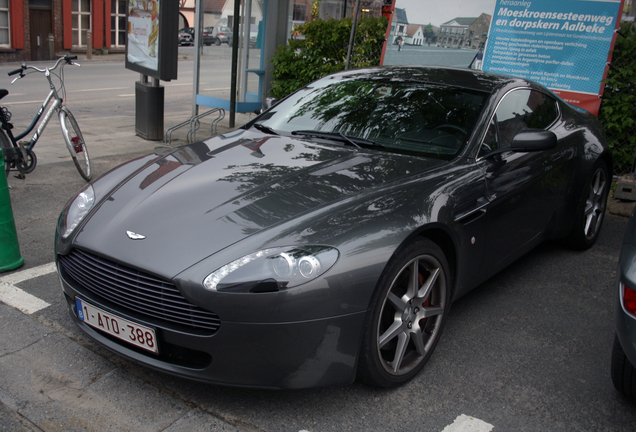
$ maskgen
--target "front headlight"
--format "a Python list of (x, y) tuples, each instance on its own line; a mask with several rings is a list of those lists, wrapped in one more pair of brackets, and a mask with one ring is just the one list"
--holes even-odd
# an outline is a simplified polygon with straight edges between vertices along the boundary
[(335, 248), (323, 246), (304, 246), (266, 249), (242, 257), (218, 269), (206, 277), (203, 283), (204, 288), (212, 291), (235, 292), (271, 292), (286, 288), (291, 288), (315, 279), (330, 269), (337, 261), (339, 254)]
[(92, 208), (95, 202), (95, 195), (93, 187), (89, 184), (85, 188), (81, 190), (73, 200), (70, 205), (67, 206), (60, 218), (59, 228), (58, 230), (62, 238), (66, 239), (75, 229)]

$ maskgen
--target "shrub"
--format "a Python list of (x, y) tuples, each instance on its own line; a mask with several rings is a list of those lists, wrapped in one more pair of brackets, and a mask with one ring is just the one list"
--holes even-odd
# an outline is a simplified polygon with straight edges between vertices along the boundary
[[(352, 18), (338, 20), (313, 20), (296, 27), (295, 32), (300, 32), (306, 39), (290, 39), (288, 46), (279, 46), (272, 60), (273, 67), (273, 79), (270, 95), (279, 99), (309, 83), (328, 74), (344, 70), (346, 65), (346, 60), (352, 24)], [(379, 65), (384, 38), (388, 22), (384, 16), (379, 18), (362, 18), (357, 21), (355, 41), (350, 60), (350, 68), (366, 67)]]
[(616, 174), (625, 174), (633, 170), (634, 157), (636, 150), (636, 96), (635, 92), (636, 76), (636, 26), (632, 23), (623, 23), (618, 36), (612, 58), (612, 64), (605, 82), (605, 89), (599, 114), (599, 118), (602, 122), (614, 157)]

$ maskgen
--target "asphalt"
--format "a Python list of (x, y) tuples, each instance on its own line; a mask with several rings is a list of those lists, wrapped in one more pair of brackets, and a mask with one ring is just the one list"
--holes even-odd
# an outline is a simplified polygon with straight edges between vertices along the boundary
[[(11, 175), (7, 178), (11, 199), (12, 212), (24, 266), (0, 274), (0, 431), (139, 430), (176, 432), (198, 430), (241, 431), (230, 423), (199, 409), (182, 398), (164, 393), (136, 376), (116, 357), (96, 346), (72, 326), (60, 326), (59, 322), (71, 323), (61, 297), (52, 264), (54, 259), (53, 235), (59, 213), (69, 198), (85, 184), (75, 169), (60, 135), (58, 130), (39, 143), (36, 152), (38, 160), (36, 169), (22, 180)], [(80, 124), (91, 158), (94, 179), (125, 161), (145, 154), (164, 151), (187, 142), (188, 126), (177, 130), (172, 135), (172, 142), (146, 140), (137, 134), (134, 118), (120, 119), (116, 124), (96, 118), (82, 120)], [(165, 129), (187, 121), (191, 112), (164, 116)], [(46, 309), (34, 311), (23, 308), (30, 295), (47, 303)], [(80, 55), (79, 62), (123, 61), (122, 53), (105, 56), (94, 56), (91, 61)], [(202, 139), (212, 134), (210, 117), (201, 122), (195, 138)], [(228, 112), (218, 125), (216, 132), (220, 133), (230, 130)], [(236, 126), (243, 124), (254, 115), (236, 114)]]
[[(67, 200), (85, 184), (75, 169), (61, 141), (51, 141), (45, 148), (39, 147), (37, 169), (23, 180), (10, 176), (8, 182), (19, 244), (25, 263), (18, 269), (0, 274), (0, 294), (5, 296), (0, 303), (0, 431), (140, 430), (173, 432), (209, 430), (235, 431), (268, 429), (267, 413), (263, 413), (258, 428), (244, 422), (239, 414), (229, 415), (223, 403), (206, 405), (206, 399), (212, 390), (158, 374), (125, 361), (93, 343), (71, 322), (52, 265), (54, 255), (53, 236), (58, 216)], [(136, 134), (133, 118), (119, 124), (111, 124), (99, 119), (85, 120), (81, 125), (90, 152), (95, 177), (132, 158), (185, 143), (187, 130), (182, 128), (174, 133), (174, 144), (145, 140)], [(22, 292), (47, 303), (45, 309), (33, 310), (6, 300), (6, 295)], [(245, 404), (240, 401), (246, 394), (216, 389), (212, 392), (228, 396), (238, 412), (249, 408), (249, 403)], [(634, 204), (610, 200), (610, 209), (613, 214), (629, 215)], [(619, 232), (615, 237), (620, 238), (625, 219), (612, 216), (605, 231), (612, 230)], [(164, 118), (165, 127), (169, 128), (188, 119), (189, 113)], [(279, 428), (298, 431), (309, 428), (310, 423), (292, 422)], [(82, 61), (122, 61), (113, 54)], [(262, 401), (271, 398), (268, 393), (246, 393), (254, 400)], [(196, 137), (202, 138), (210, 134), (209, 123), (204, 122)], [(230, 130), (227, 116), (219, 124), (217, 133)], [(356, 424), (363, 420), (353, 410), (349, 424)], [(240, 114), (237, 118), (237, 126), (252, 116)], [(295, 397), (291, 394), (278, 397), (290, 404)], [(359, 388), (342, 391), (360, 396)], [(316, 391), (314, 402), (318, 404), (323, 394)], [(378, 398), (366, 390), (361, 397)], [(307, 406), (307, 411), (318, 414), (318, 410)]]

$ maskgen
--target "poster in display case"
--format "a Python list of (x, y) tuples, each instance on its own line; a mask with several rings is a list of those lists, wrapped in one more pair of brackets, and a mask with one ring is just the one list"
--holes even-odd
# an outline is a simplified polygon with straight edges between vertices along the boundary
[(177, 78), (178, 39), (177, 35), (178, 25), (178, 2), (167, 0), (128, 0), (127, 17), (127, 36), (125, 66), (126, 68), (160, 80), (169, 81)]

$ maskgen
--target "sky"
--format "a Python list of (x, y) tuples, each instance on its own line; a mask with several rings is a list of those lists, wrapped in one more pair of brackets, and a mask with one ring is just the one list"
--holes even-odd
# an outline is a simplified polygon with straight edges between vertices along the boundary
[(477, 17), (482, 13), (492, 14), (494, 9), (495, 0), (397, 0), (395, 7), (405, 9), (410, 24), (426, 24), (430, 23), (437, 26), (456, 17)]

